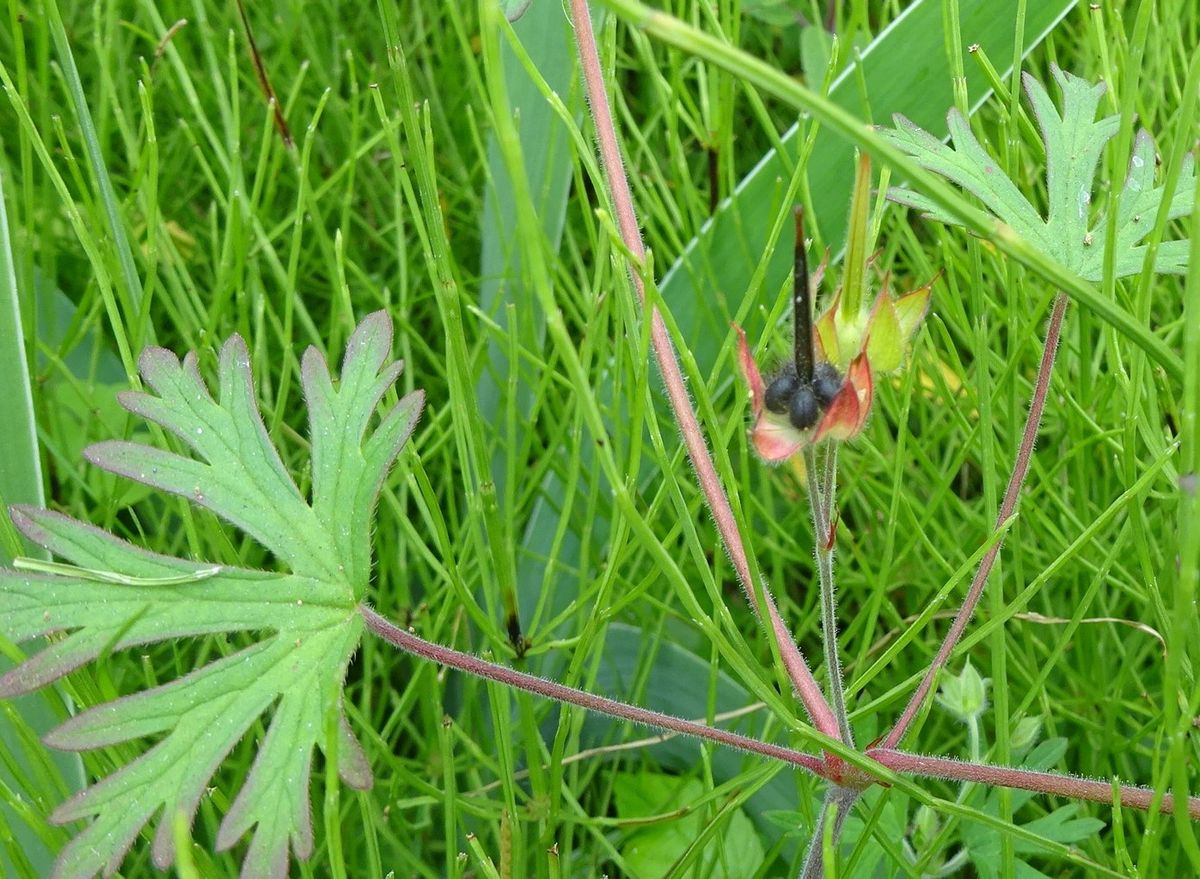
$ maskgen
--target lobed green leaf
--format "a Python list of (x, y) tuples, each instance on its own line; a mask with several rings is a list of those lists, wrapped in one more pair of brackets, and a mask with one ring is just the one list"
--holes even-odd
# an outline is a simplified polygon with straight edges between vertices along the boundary
[[(1087, 281), (1102, 279), (1107, 210), (1092, 219), (1091, 206), (1095, 174), (1104, 147), (1119, 130), (1119, 116), (1095, 118), (1106, 84), (1094, 84), (1053, 67), (1053, 74), (1062, 94), (1061, 114), (1042, 84), (1028, 74), (1023, 75), (1024, 88), (1045, 143), (1046, 159), (1047, 209), (1045, 219), (975, 138), (966, 119), (954, 108), (947, 115), (952, 144), (945, 144), (902, 116), (894, 116), (895, 128), (882, 130), (882, 135), (921, 164), (976, 196), (987, 210), (1023, 237)], [(1165, 188), (1155, 186), (1155, 147), (1150, 134), (1142, 129), (1137, 135), (1116, 217), (1115, 277), (1140, 273), (1147, 248), (1138, 244), (1152, 231)], [(1168, 207), (1168, 220), (1191, 214), (1195, 191), (1194, 159), (1190, 154), (1182, 167), (1179, 183)], [(1153, 269), (1163, 273), (1182, 273), (1187, 267), (1188, 241), (1167, 241), (1158, 246)], [(919, 192), (894, 187), (888, 191), (889, 199), (921, 210), (932, 219), (949, 224), (958, 223)]]
[[(341, 692), (346, 670), (365, 628), (357, 609), (370, 577), (370, 521), (383, 480), (415, 424), (423, 401), (419, 392), (406, 396), (368, 430), (379, 403), (400, 375), (402, 364), (388, 361), (392, 327), (381, 311), (363, 320), (349, 341), (339, 384), (334, 382), (321, 355), (311, 348), (303, 357), (302, 380), (310, 411), (313, 466), (313, 503), (306, 502), (271, 444), (255, 401), (246, 345), (235, 335), (221, 348), (215, 401), (190, 354), (181, 361), (165, 349), (149, 348), (140, 359), (141, 374), (154, 393), (125, 393), (121, 404), (180, 438), (193, 457), (128, 442), (104, 442), (86, 451), (98, 466), (192, 500), (240, 528), (271, 549), (290, 572), (261, 571), (174, 558), (148, 552), (97, 528), (50, 511), (14, 506), (12, 520), (26, 536), (70, 564), (31, 570), (0, 569), (0, 633), (18, 643), (49, 635), (45, 648), (0, 678), (0, 697), (31, 692), (109, 651), (187, 636), (262, 631), (264, 637), (177, 680), (94, 707), (47, 734), (46, 743), (65, 750), (91, 749), (155, 736), (159, 739), (131, 763), (59, 806), (51, 818), (60, 823), (91, 819), (59, 855), (52, 876), (74, 879), (115, 872), (141, 829), (158, 816), (151, 856), (164, 869), (175, 859), (173, 821), (181, 813), (189, 825), (216, 769), (262, 714), (272, 714), (249, 773), (217, 831), (217, 849), (226, 849), (252, 833), (242, 876), (280, 879), (287, 875), (290, 852), (306, 859), (314, 849), (308, 791), (313, 750), (336, 753), (338, 773), (347, 784), (365, 790), (373, 781), (364, 753), (344, 717)], [(337, 743), (326, 742), (327, 721), (336, 719)]]

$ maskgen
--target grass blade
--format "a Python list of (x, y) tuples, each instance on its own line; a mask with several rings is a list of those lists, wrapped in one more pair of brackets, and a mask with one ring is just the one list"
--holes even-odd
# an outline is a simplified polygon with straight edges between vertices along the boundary
[[(0, 410), (6, 414), (0, 421), (0, 507), (12, 503), (44, 504), (40, 461), (30, 379), (22, 325), (20, 300), (3, 191), (3, 179), (0, 175)], [(30, 802), (39, 802), (48, 791), (80, 790), (84, 781), (80, 757), (59, 752), (51, 757), (38, 745), (37, 738), (61, 719), (52, 704), (61, 698), (51, 691), (17, 700), (0, 718), (0, 750), (4, 755), (0, 783)], [(51, 851), (35, 833), (35, 829), (6, 804), (0, 806), (0, 815), (27, 862), (21, 868), (32, 867), (37, 875), (48, 875), (53, 858)], [(46, 559), (49, 555), (18, 535), (5, 512), (3, 519), (4, 539), (0, 544), (0, 564), (8, 565), (16, 554), (32, 554)], [(22, 875), (4, 850), (0, 850), (0, 871), (6, 876)], [(6, 659), (0, 659), (0, 674), (12, 667)]]

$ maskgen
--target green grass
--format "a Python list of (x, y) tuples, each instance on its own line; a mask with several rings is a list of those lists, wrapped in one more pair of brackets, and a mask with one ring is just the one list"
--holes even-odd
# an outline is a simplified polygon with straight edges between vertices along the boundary
[[(111, 529), (148, 549), (255, 567), (275, 561), (210, 515), (87, 468), (79, 452), (86, 443), (146, 430), (114, 406), (114, 391), (135, 384), (134, 361), (145, 344), (196, 350), (210, 375), (219, 343), (233, 331), (246, 337), (268, 428), (304, 480), (299, 356), (309, 344), (337, 358), (358, 317), (385, 307), (395, 320), (402, 391), (423, 388), (426, 412), (382, 495), (373, 606), (431, 640), (686, 718), (759, 708), (724, 726), (812, 750), (786, 677), (773, 666), (771, 642), (749, 612), (695, 485), (651, 364), (647, 338), (603, 191), (560, 4), (536, 2), (517, 32), (527, 38), (527, 58), (506, 33), (484, 29), (474, 7), (445, 4), (254, 3), (248, 10), (296, 147), (284, 147), (256, 81), (235, 6), (198, 1), (166, 12), (153, 3), (11, 3), (0, 31), (0, 184), (7, 205), (8, 239), (0, 232), (0, 293), (25, 327), (0, 339), (9, 362), (28, 359), (31, 381), (6, 371), (0, 400), (31, 397), (49, 506)], [(1150, 276), (1070, 288), (1073, 305), (1025, 497), (975, 622), (951, 669), (966, 659), (991, 681), (982, 744), (990, 761), (1018, 762), (1012, 731), (1021, 716), (1067, 741), (1053, 769), (1176, 791), (1198, 790), (1196, 569), (1200, 515), (1180, 479), (1195, 478), (1200, 407), (1200, 279)], [(296, 876), (661, 876), (644, 852), (659, 852), (677, 876), (743, 875), (718, 871), (760, 856), (759, 876), (794, 876), (815, 817), (817, 780), (744, 755), (678, 740), (619, 749), (647, 732), (443, 671), (368, 639), (352, 664), (346, 701), (377, 776), (370, 793), (326, 791), (323, 765), (314, 774), (316, 855)], [(671, 12), (718, 39), (709, 43), (684, 35), (682, 49), (604, 15), (599, 38), (659, 295), (753, 560), (770, 584), (807, 657), (820, 658), (819, 616), (804, 486), (789, 468), (767, 468), (746, 444), (744, 393), (737, 379), (730, 319), (751, 330), (751, 343), (781, 359), (786, 333), (786, 227), (793, 200), (807, 201), (835, 255), (849, 195), (850, 143), (811, 122), (813, 165), (795, 163), (796, 141), (784, 139), (802, 97), (787, 80), (798, 72), (801, 37), (797, 27), (776, 28), (747, 13), (751, 4), (673, 1)], [(1020, 435), (1049, 304), (1061, 278), (1038, 255), (948, 229), (890, 205), (881, 216), (877, 266), (890, 269), (903, 290), (943, 270), (911, 369), (879, 385), (868, 430), (842, 452), (838, 543), (842, 656), (859, 741), (870, 742), (894, 721), (944, 630), (992, 524)], [(1108, 78), (1105, 112), (1123, 112), (1124, 128), (1101, 166), (1110, 185), (1123, 177), (1129, 139), (1137, 125), (1153, 132), (1168, 168), (1194, 140), (1194, 118), (1181, 111), (1200, 29), (1192, 3), (1075, 9), (1032, 51), (1023, 68), (1050, 84), (1049, 64), (1090, 79)], [(930, 871), (984, 830), (1000, 852), (1022, 851), (1023, 839), (982, 818), (986, 792), (943, 783), (900, 784), (865, 798), (842, 875), (920, 875), (902, 854), (911, 843)], [(1088, 875), (1098, 869), (1170, 877), (1200, 872), (1195, 828), (1180, 819), (1081, 805), (1080, 812), (1106, 822), (1073, 859), (1028, 856), (1047, 875)], [(0, 815), (9, 876), (45, 876), (45, 862), (23, 862), (9, 833), (31, 833), (55, 849), (65, 838), (44, 817), (65, 796), (15, 710), (1, 756), (35, 800)], [(99, 702), (185, 673), (227, 641), (183, 642), (108, 657), (76, 674), (64, 690), (79, 705)], [(1043, 155), (1015, 95), (994, 96), (974, 119), (976, 131), (1023, 187), (1044, 195)], [(920, 57), (934, 69), (904, 94), (907, 114), (935, 126), (953, 100), (972, 106), (987, 79), (976, 56), (945, 58), (940, 38)], [(236, 876), (241, 851), (212, 855), (216, 829), (254, 755), (254, 737), (241, 744), (219, 775), (193, 829), (199, 876)], [(863, 45), (899, 13), (898, 4), (837, 3), (842, 53)], [(909, 741), (916, 751), (965, 757), (966, 729), (943, 709), (932, 708)], [(710, 226), (710, 155), (722, 198), (774, 147), (778, 173)], [(913, 46), (881, 43), (870, 56), (880, 83), (911, 74)], [(28, 483), (33, 454), (19, 447), (20, 405), (6, 409), (0, 451)], [(1026, 825), (1062, 803), (1005, 794), (993, 806)], [(860, 121), (876, 79), (848, 77), (840, 105)], [(727, 72), (727, 40), (786, 75)], [(130, 748), (83, 755), (89, 777), (112, 771)], [(911, 827), (920, 801), (932, 805), (936, 826), (916, 845)], [(125, 862), (123, 876), (152, 874), (144, 839)], [(759, 854), (734, 849), (750, 820)], [(655, 789), (688, 790), (688, 802), (654, 800)], [(510, 619), (529, 642), (518, 658), (510, 642)], [(804, 169), (815, 166), (817, 150), (842, 183)], [(1003, 72), (1014, 54), (983, 44)], [(0, 485), (5, 502), (29, 490)], [(966, 76), (968, 91), (954, 94), (953, 75)]]

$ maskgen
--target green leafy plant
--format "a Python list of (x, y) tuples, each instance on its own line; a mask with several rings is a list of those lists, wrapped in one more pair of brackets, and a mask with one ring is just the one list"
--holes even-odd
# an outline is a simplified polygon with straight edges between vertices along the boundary
[[(979, 198), (985, 208), (1035, 247), (1087, 281), (1100, 281), (1104, 275), (1105, 237), (1110, 219), (1107, 210), (1094, 217), (1091, 208), (1095, 174), (1105, 146), (1119, 130), (1120, 116), (1095, 117), (1107, 85), (1087, 81), (1052, 66), (1052, 73), (1062, 92), (1061, 113), (1042, 84), (1027, 73), (1021, 78), (1045, 145), (1047, 211), (1044, 218), (973, 134), (968, 120), (955, 107), (948, 112), (949, 146), (900, 115), (895, 116), (896, 129), (883, 129), (884, 137), (916, 160), (923, 167), (942, 176)], [(1141, 272), (1147, 249), (1144, 239), (1151, 233), (1164, 200), (1164, 187), (1155, 183), (1157, 163), (1154, 140), (1143, 128), (1137, 134), (1115, 217), (1114, 278)], [(1187, 153), (1172, 197), (1165, 204), (1167, 221), (1189, 216), (1193, 209), (1195, 192), (1194, 155)], [(1162, 241), (1155, 253), (1153, 270), (1162, 273), (1183, 273), (1187, 268), (1188, 240)], [(928, 197), (914, 190), (893, 187), (888, 192), (890, 199), (922, 210), (927, 216), (945, 223), (958, 223)]]
[[(975, 608), (1017, 505), (1049, 387), (1067, 299), (1056, 298), (1021, 449), (996, 524), (996, 536), (945, 641), (904, 713), (889, 731), (866, 747), (854, 743), (841, 677), (833, 571), (837, 529), (835, 444), (805, 443), (830, 695), (823, 692), (750, 557), (690, 402), (664, 318), (645, 289), (645, 255), (614, 132), (586, 3), (572, 0), (572, 16), (631, 278), (691, 459), (730, 559), (813, 726), (793, 731), (821, 752), (810, 754), (629, 705), (532, 676), (420, 638), (367, 607), (373, 508), (385, 477), (417, 419), (423, 398), (416, 392), (397, 402), (371, 427), (377, 408), (399, 375), (400, 363), (389, 362), (392, 325), (382, 312), (367, 317), (352, 336), (337, 384), (315, 349), (305, 354), (300, 378), (310, 413), (311, 489), (302, 492), (268, 437), (255, 400), (245, 342), (235, 336), (222, 348), (214, 401), (192, 353), (181, 362), (161, 348), (142, 354), (141, 373), (153, 392), (123, 394), (125, 408), (164, 428), (190, 451), (184, 455), (134, 443), (105, 441), (87, 453), (101, 467), (207, 508), (273, 552), (283, 572), (245, 569), (150, 554), (88, 524), (26, 506), (13, 509), (13, 519), (25, 534), (67, 561), (65, 565), (24, 561), (21, 569), (0, 573), (0, 630), (17, 643), (47, 636), (50, 645), (0, 679), (0, 694), (27, 693), (112, 650), (194, 635), (222, 635), (239, 644), (259, 632), (267, 635), (171, 683), (88, 710), (49, 735), (52, 745), (83, 750), (158, 735), (159, 741), (116, 773), (59, 808), (55, 820), (94, 818), (60, 855), (55, 875), (74, 878), (115, 871), (141, 828), (159, 816), (152, 858), (162, 867), (173, 860), (173, 825), (190, 820), (216, 767), (265, 714), (271, 715), (254, 763), (216, 834), (222, 850), (251, 835), (243, 872), (248, 878), (286, 875), (290, 854), (304, 859), (313, 849), (307, 792), (314, 748), (320, 748), (348, 785), (369, 786), (372, 774), (341, 709), (343, 678), (364, 630), (423, 658), (537, 695), (787, 762), (829, 782), (804, 873), (817, 877), (845, 834), (869, 832), (848, 819), (857, 806), (885, 799), (882, 784), (904, 789), (909, 774), (1200, 815), (1200, 801), (1047, 772), (1062, 754), (1047, 747), (1015, 767), (988, 766), (976, 747), (969, 762), (900, 751), (901, 741), (927, 700)], [(990, 834), (960, 837), (984, 863), (1007, 841), (1087, 862), (1066, 847), (1095, 829), (1094, 819), (1075, 825), (1066, 811), (1015, 830), (1005, 826), (1012, 805), (990, 795), (983, 808), (963, 813), (985, 824)], [(854, 258), (846, 267), (856, 292), (843, 337), (873, 319), (866, 297), (866, 198), (855, 203)], [(656, 864), (711, 863), (702, 844), (668, 832), (655, 837)], [(898, 366), (919, 310), (877, 319), (895, 325), (886, 363)], [(977, 719), (985, 704), (981, 679), (948, 700)], [(636, 8), (651, 33), (687, 34), (680, 22)], [(723, 820), (744, 834), (734, 797), (720, 805)], [(906, 807), (884, 804), (885, 827), (901, 825)], [(568, 343), (558, 349), (576, 379), (584, 372)], [(798, 269), (796, 303), (808, 309), (808, 278)], [(628, 786), (617, 796), (618, 811), (640, 811)], [(1072, 159), (1055, 170), (1058, 179), (1083, 179)], [(446, 284), (452, 280), (436, 244), (426, 244)], [(871, 340), (858, 331), (852, 349), (869, 358)], [(861, 429), (870, 398), (855, 391), (864, 408), (846, 437)], [(812, 351), (803, 336), (794, 341), (812, 367)], [(685, 829), (704, 835), (718, 825), (696, 822)], [(560, 318), (547, 324), (549, 333), (567, 336)], [(1118, 238), (1117, 246), (1136, 246), (1141, 237)], [(870, 857), (887, 855), (870, 839)]]
[(368, 431), (374, 412), (403, 367), (389, 360), (392, 321), (382, 311), (366, 317), (351, 338), (336, 387), (321, 354), (310, 348), (303, 359), (302, 381), (309, 409), (312, 470), (311, 502), (302, 495), (267, 436), (256, 402), (245, 342), (235, 335), (221, 349), (215, 400), (199, 373), (195, 353), (181, 361), (163, 348), (150, 348), (140, 358), (141, 375), (154, 393), (124, 392), (121, 404), (172, 434), (192, 452), (189, 456), (128, 442), (108, 441), (90, 447), (85, 454), (97, 466), (192, 501), (235, 525), (275, 554), (286, 574), (158, 556), (64, 515), (23, 507), (12, 508), (13, 521), (27, 536), (70, 564), (25, 563), (33, 572), (5, 572), (0, 580), (0, 612), (5, 636), (16, 641), (52, 635), (47, 647), (0, 678), (0, 695), (10, 697), (35, 690), (107, 652), (186, 636), (267, 632), (262, 638), (171, 683), (88, 709), (50, 733), (48, 745), (81, 751), (162, 734), (161, 740), (124, 768), (57, 808), (54, 821), (92, 820), (57, 858), (55, 875), (69, 877), (115, 871), (143, 825), (160, 815), (153, 851), (154, 862), (164, 868), (175, 858), (172, 822), (179, 812), (190, 822), (212, 773), (264, 711), (272, 718), (245, 783), (224, 818), (215, 844), (225, 850), (251, 832), (244, 876), (286, 876), (289, 846), (302, 859), (312, 852), (308, 785), (314, 746), (322, 749), (351, 788), (370, 788), (373, 775), (341, 709), (342, 679), (365, 628), (358, 610), (370, 578), (370, 520), (384, 478), (413, 428), (423, 403), (419, 391), (402, 398)]
[[(626, 866), (636, 876), (668, 875), (677, 867), (698, 863), (705, 875), (717, 879), (732, 879), (754, 874), (765, 859), (762, 843), (751, 821), (737, 805), (737, 791), (720, 791), (721, 797), (706, 804), (704, 786), (697, 780), (647, 771), (621, 776), (615, 785), (614, 798), (618, 818), (634, 828), (623, 842), (622, 849)], [(688, 813), (678, 820), (665, 821), (682, 807)], [(725, 841), (724, 845), (714, 844), (718, 839)]]

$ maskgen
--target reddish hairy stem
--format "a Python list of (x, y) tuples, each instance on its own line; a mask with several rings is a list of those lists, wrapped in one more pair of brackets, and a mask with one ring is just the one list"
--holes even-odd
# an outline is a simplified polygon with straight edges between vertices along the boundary
[[(699, 484), (736, 573), (756, 613), (765, 616), (787, 672), (815, 728), (832, 738), (841, 739), (838, 722), (764, 583), (762, 608), (756, 597), (745, 549), (726, 495), (716, 473), (687, 391), (665, 323), (656, 308), (650, 308), (651, 338), (660, 372)], [(598, 148), (623, 242), (639, 263), (644, 259), (645, 251), (621, 157), (586, 0), (571, 0), (571, 10), (585, 86), (596, 131)], [(635, 266), (629, 271), (641, 305), (646, 305), (643, 281)]]
[[(1014, 788), (1112, 805), (1114, 798), (1114, 786), (1110, 783), (1054, 773), (970, 763), (947, 758), (926, 756), (882, 748), (868, 750), (866, 754), (891, 770), (912, 775)], [(1149, 810), (1157, 795), (1153, 789), (1136, 786), (1121, 785), (1115, 789), (1121, 805), (1145, 811)], [(1200, 820), (1200, 796), (1187, 798), (1186, 811), (1193, 820)], [(1175, 800), (1172, 794), (1166, 792), (1158, 805), (1162, 813), (1171, 814), (1175, 812)]]
[[(1054, 366), (1062, 323), (1068, 302), (1066, 295), (1060, 292), (1056, 297), (1047, 329), (1045, 345), (1027, 420), (1014, 467), (996, 521), (997, 530), (1011, 517), (1026, 477)], [(929, 695), (937, 674), (946, 663), (976, 608), (993, 565), (1003, 544), (1002, 540), (995, 543), (982, 559), (967, 595), (954, 620), (937, 654), (896, 724), (880, 744), (883, 749), (894, 749), (900, 742)]]
[(368, 629), (395, 647), (428, 660), (518, 689), (621, 719), (668, 731), (696, 737), (741, 750), (783, 761), (820, 775), (825, 769), (819, 758), (783, 746), (775, 745), (713, 727), (599, 696), (525, 673), (425, 640), (398, 627), (366, 605), (360, 605), (359, 611)]
[[(691, 721), (613, 700), (520, 672), (420, 638), (395, 625), (364, 604), (358, 608), (368, 629), (397, 648), (424, 659), (521, 690), (600, 713), (663, 730), (691, 736), (799, 766), (823, 777), (827, 767), (818, 757)], [(888, 769), (910, 775), (989, 784), (1111, 804), (1113, 788), (1109, 783), (1053, 773), (976, 764), (946, 758), (918, 755), (886, 748), (867, 749), (866, 755)], [(1118, 792), (1121, 805), (1148, 811), (1156, 795), (1152, 789), (1120, 785)], [(1192, 819), (1200, 821), (1200, 797), (1188, 797), (1187, 812)], [(1164, 794), (1158, 806), (1165, 813), (1173, 813), (1176, 801), (1171, 793)]]

